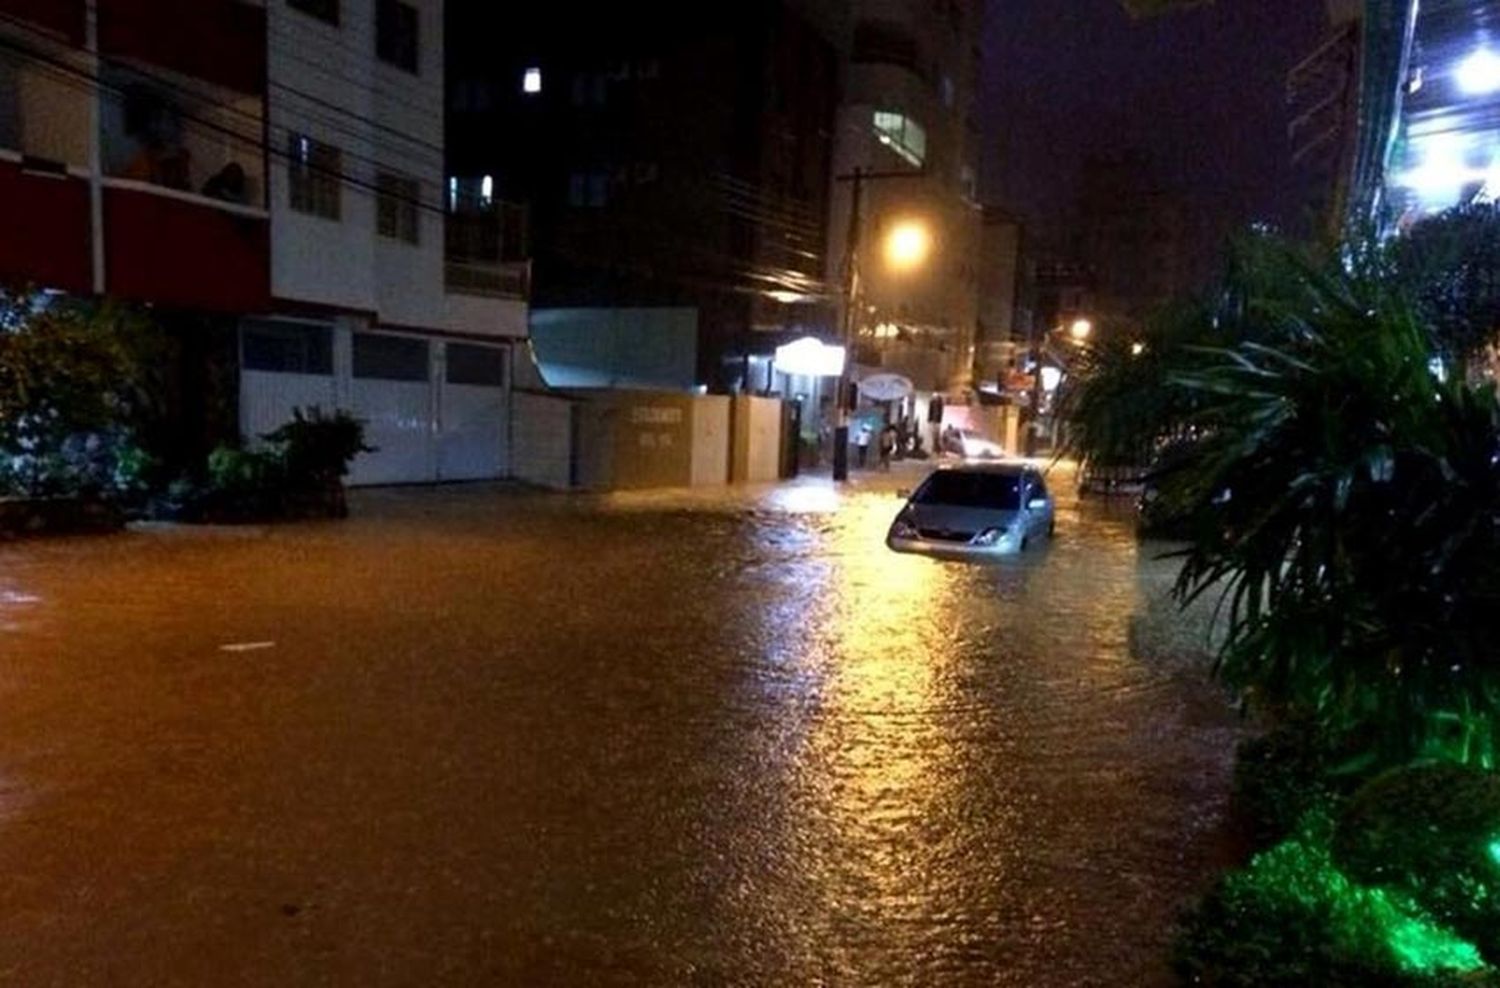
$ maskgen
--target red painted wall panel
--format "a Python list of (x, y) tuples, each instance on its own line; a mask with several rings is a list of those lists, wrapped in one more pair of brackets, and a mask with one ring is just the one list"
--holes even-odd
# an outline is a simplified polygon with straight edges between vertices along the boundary
[(91, 286), (91, 259), (88, 187), (79, 179), (24, 174), (16, 163), (0, 162), (0, 240), (0, 280), (87, 293)]
[(245, 93), (262, 95), (266, 76), (266, 10), (231, 0), (98, 0), (99, 49), (107, 56), (127, 57), (168, 68)]
[(84, 42), (85, 28), (85, 0), (0, 0), (0, 18), (17, 19), (46, 28), (63, 36), (73, 45), (81, 46)]
[(269, 221), (240, 215), (210, 206), (139, 190), (106, 188), (104, 199), (106, 281), (109, 294), (168, 305), (222, 312), (252, 312), (267, 309), (269, 301)]

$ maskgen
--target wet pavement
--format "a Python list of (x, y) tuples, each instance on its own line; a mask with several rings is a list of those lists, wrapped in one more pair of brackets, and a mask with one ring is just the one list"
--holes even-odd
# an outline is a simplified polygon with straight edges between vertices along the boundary
[(570, 498), (475, 487), (359, 492), (350, 522), (257, 529), (166, 529), (0, 546), (0, 984), (27, 985), (1133, 985), (1170, 984), (1162, 961), (1174, 913), (1204, 881), (1216, 843), (1237, 720), (1202, 678), (1202, 638), (1161, 600), (1173, 570), (1135, 542), (1126, 517), (1061, 491), (1058, 542), (1000, 566), (975, 567), (891, 554), (881, 544), (899, 476), (838, 492), (819, 480), (769, 489)]

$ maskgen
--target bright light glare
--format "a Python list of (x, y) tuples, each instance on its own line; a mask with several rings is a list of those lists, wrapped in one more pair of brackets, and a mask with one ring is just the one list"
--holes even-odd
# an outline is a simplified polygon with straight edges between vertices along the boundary
[(1072, 338), (1080, 342), (1086, 340), (1091, 334), (1093, 330), (1093, 325), (1091, 320), (1081, 318), (1074, 321), (1071, 325), (1069, 331)]
[(1500, 90), (1500, 56), (1487, 48), (1479, 48), (1465, 59), (1457, 68), (1456, 77), (1460, 90), (1468, 95), (1484, 95)]
[(524, 70), (522, 88), (524, 93), (532, 95), (542, 92), (542, 75), (540, 67), (531, 67)]
[(790, 375), (820, 377), (837, 377), (843, 373), (845, 361), (845, 347), (826, 344), (814, 337), (804, 337), (791, 343), (778, 347), (775, 353), (775, 366), (777, 370)]
[(892, 228), (886, 240), (885, 251), (887, 262), (893, 268), (899, 270), (910, 270), (924, 262), (931, 248), (931, 235), (925, 226), (915, 221), (904, 221)]
[(1051, 366), (1045, 366), (1041, 368), (1040, 375), (1042, 386), (1045, 392), (1055, 392), (1061, 382), (1062, 374), (1061, 369)]
[(1138, 341), (1131, 343), (1130, 351), (1132, 356), (1139, 356), (1143, 354), (1146, 348), (1145, 343)]

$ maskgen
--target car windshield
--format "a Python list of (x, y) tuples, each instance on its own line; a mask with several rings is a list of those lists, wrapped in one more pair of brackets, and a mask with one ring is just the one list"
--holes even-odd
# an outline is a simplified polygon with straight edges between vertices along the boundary
[(914, 503), (926, 505), (942, 505), (1003, 510), (1015, 510), (1019, 508), (1020, 496), (1020, 479), (1018, 475), (994, 472), (949, 470), (932, 474), (913, 497)]

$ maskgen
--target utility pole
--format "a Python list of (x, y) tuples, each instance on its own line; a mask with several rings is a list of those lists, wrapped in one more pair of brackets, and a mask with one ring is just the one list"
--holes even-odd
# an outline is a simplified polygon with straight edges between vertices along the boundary
[(850, 214), (845, 247), (842, 290), (844, 307), (841, 331), (845, 354), (843, 369), (839, 379), (836, 397), (838, 411), (834, 436), (833, 465), (833, 479), (838, 482), (847, 481), (849, 470), (848, 464), (850, 420), (850, 407), (853, 403), (852, 370), (854, 359), (854, 341), (859, 313), (860, 272), (859, 267), (859, 247), (861, 234), (863, 187), (865, 182), (873, 180), (920, 178), (925, 175), (925, 168), (899, 171), (868, 171), (856, 166), (850, 174), (835, 176), (835, 182), (851, 182)]

